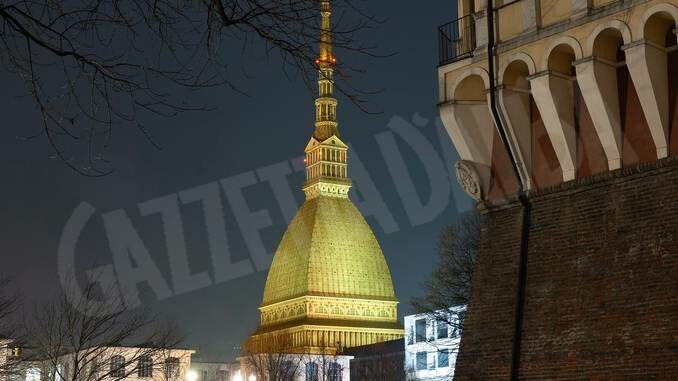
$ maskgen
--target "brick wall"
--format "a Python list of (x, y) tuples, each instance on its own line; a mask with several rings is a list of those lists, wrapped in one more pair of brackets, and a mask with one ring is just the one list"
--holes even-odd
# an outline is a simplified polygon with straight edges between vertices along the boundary
[[(529, 196), (533, 204), (527, 270), (520, 380), (678, 380), (678, 157), (672, 157), (659, 162), (647, 163), (538, 191)], [(465, 328), (457, 364), (455, 380), (508, 380), (509, 376), (520, 241), (521, 208), (516, 203), (481, 207), (486, 217), (481, 234), (481, 250), (473, 278)]]

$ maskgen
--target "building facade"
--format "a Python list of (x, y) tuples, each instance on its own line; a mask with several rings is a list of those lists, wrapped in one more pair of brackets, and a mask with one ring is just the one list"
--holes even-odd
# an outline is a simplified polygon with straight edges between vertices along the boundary
[(15, 348), (10, 346), (0, 351), (4, 356), (0, 362), (12, 365), (0, 371), (0, 381), (105, 381), (109, 380), (140, 381), (184, 381), (190, 378), (191, 356), (195, 351), (189, 349), (171, 348), (163, 349), (139, 347), (90, 347), (76, 353), (67, 353), (47, 359), (42, 359), (40, 353), (31, 353), (30, 349)]
[(250, 353), (272, 353), (335, 354), (346, 348), (397, 339), (403, 336), (403, 330), (397, 319), (397, 304), (390, 273), (386, 260), (370, 227), (347, 195), (352, 184), (348, 174), (348, 146), (341, 140), (337, 120), (337, 100), (333, 97), (334, 85), (333, 76), (336, 59), (332, 51), (330, 15), (330, 0), (320, 0), (321, 25), (320, 40), (320, 53), (315, 63), (318, 69), (318, 97), (315, 102), (316, 115), (314, 131), (305, 148), (306, 181), (302, 187), (306, 198), (284, 234), (275, 255), (267, 277), (260, 313), (260, 326), (248, 339), (244, 350)]
[(455, 380), (541, 380), (545, 379), (666, 380), (678, 379), (675, 348), (678, 344), (678, 243), (676, 238), (678, 215), (678, 51), (676, 42), (677, 0), (521, 0), (515, 1), (459, 0), (458, 20), (440, 27), (439, 114), (461, 159), (456, 165), (458, 180), (483, 213), (480, 251), (470, 290), (470, 300), (455, 371)]
[(404, 321), (406, 331), (405, 350), (405, 368), (408, 381), (444, 381), (451, 380), (454, 375), (455, 364), (461, 335), (458, 316), (463, 316), (463, 308), (459, 313), (449, 314), (450, 318), (445, 321), (437, 320), (426, 314), (406, 315)]
[(351, 348), (343, 353), (354, 357), (350, 361), (350, 381), (405, 381), (405, 371), (404, 367), (405, 359), (405, 351), (404, 338), (395, 340)]

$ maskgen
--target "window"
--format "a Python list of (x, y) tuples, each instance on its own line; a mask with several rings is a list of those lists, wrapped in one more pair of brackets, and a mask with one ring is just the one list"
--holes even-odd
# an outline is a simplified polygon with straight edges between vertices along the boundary
[(427, 369), (427, 352), (417, 352), (416, 355), (416, 370), (423, 370)]
[(426, 319), (420, 319), (415, 321), (415, 342), (419, 342), (426, 341)]
[(153, 362), (150, 356), (141, 356), (138, 361), (138, 377), (143, 378), (147, 378), (152, 377), (153, 373)]
[(305, 367), (305, 380), (308, 381), (319, 381), (318, 372), (318, 366), (316, 363), (312, 362), (313, 363), (307, 363)]
[(170, 357), (165, 360), (165, 375), (168, 380), (176, 379), (179, 375), (179, 368), (180, 366), (179, 359), (175, 357)]
[(294, 381), (295, 376), (295, 372), (294, 365), (291, 361), (287, 360), (282, 363), (280, 378), (278, 378), (282, 381)]
[(438, 358), (438, 367), (440, 368), (444, 368), (449, 366), (449, 349), (443, 349), (439, 351)]
[(437, 324), (437, 339), (441, 339), (448, 338), (448, 327), (447, 323), (442, 321), (438, 321)]
[(341, 381), (342, 379), (342, 369), (340, 365), (336, 362), (333, 362), (329, 364), (328, 371), (328, 381)]
[(114, 355), (116, 356), (111, 357), (110, 364), (110, 376), (116, 378), (120, 378), (125, 377), (125, 357), (118, 355)]
[(219, 381), (231, 381), (230, 376), (230, 371), (228, 370), (217, 370), (216, 375), (216, 380)]

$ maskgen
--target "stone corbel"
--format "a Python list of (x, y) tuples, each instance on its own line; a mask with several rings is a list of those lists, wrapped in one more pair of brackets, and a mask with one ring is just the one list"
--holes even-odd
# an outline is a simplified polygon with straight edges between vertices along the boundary
[(646, 40), (641, 40), (622, 46), (626, 57), (626, 64), (638, 96), (655, 145), (658, 158), (668, 157), (669, 116), (667, 52), (665, 48), (652, 43)]
[(510, 141), (520, 174), (525, 190), (532, 189), (532, 165), (531, 161), (532, 153), (530, 106), (530, 91), (523, 89), (501, 85), (497, 87), (501, 112), (504, 116), (504, 123), (507, 128)]
[(622, 137), (617, 78), (617, 63), (591, 56), (574, 62), (577, 79), (585, 103), (590, 113), (595, 128), (607, 158), (609, 171), (621, 168)]
[(462, 160), (455, 164), (457, 179), (464, 190), (477, 201), (485, 197), (488, 193), (491, 180), (491, 172), (492, 150), (494, 127), (486, 101), (451, 101), (439, 105), (439, 113), (444, 126)]
[(561, 73), (549, 71), (544, 71), (528, 77), (533, 97), (542, 118), (550, 140), (560, 164), (564, 181), (569, 181), (575, 179), (576, 157), (576, 134), (574, 110), (572, 78)]
[(491, 159), (493, 136), (493, 125), (486, 102), (480, 101), (451, 101), (439, 105), (439, 113), (444, 126), (462, 160), (465, 160), (481, 164), (490, 167)]

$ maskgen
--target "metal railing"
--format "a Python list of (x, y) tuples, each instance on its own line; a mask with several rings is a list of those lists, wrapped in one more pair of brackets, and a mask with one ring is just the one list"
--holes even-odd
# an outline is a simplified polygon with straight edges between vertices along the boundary
[(475, 23), (473, 15), (468, 15), (451, 22), (444, 24), (438, 27), (439, 57), (439, 64), (444, 65), (471, 56), (476, 46)]

